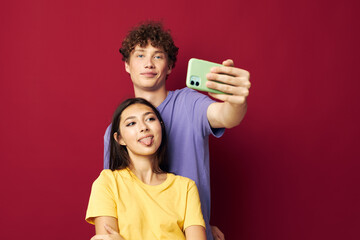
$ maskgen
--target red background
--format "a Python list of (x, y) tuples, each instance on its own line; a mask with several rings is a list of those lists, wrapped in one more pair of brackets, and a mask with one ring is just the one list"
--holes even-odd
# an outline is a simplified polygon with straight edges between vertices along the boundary
[(252, 86), (250, 93), (248, 113), (241, 125), (226, 132), (221, 139), (211, 138), (212, 223), (220, 227), (229, 239), (284, 239), (359, 239), (360, 212), (359, 175), (359, 125), (360, 119), (358, 94), (360, 86), (359, 71), (359, 1), (322, 1), (318, 0), (292, 1), (285, 0), (265, 1), (137, 1), (93, 0), (31, 1), (20, 0), (16, 1), (0, 1), (0, 91), (1, 123), (0, 127), (1, 191), (1, 239), (90, 239), (94, 228), (84, 220), (91, 184), (102, 169), (103, 135), (116, 105), (125, 98), (132, 96), (132, 86), (118, 51), (121, 41), (131, 26), (143, 20), (163, 20), (166, 27), (171, 29), (176, 43), (180, 48), (178, 64), (168, 80), (168, 89), (184, 87), (188, 58), (195, 57), (219, 62), (231, 57), (237, 66), (250, 71)]

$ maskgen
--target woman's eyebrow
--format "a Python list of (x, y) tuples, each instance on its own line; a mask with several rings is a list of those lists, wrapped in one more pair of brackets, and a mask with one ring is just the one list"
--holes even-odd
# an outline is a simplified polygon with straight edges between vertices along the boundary
[(142, 115), (146, 116), (150, 114), (154, 114), (155, 116), (155, 113), (153, 112), (147, 112)]
[(127, 117), (125, 120), (124, 118), (124, 122), (130, 119), (133, 119), (137, 117), (134, 116), (131, 116)]
[[(127, 120), (136, 118), (136, 116), (130, 116), (125, 119), (124, 120), (124, 121), (128, 121)], [(146, 112), (142, 115), (145, 116), (146, 116), (150, 114), (154, 114), (155, 116), (155, 113), (150, 111), (151, 112)]]

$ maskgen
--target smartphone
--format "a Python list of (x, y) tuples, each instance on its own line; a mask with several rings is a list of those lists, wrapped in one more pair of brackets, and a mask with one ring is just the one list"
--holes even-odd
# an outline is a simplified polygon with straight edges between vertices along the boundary
[(191, 58), (188, 63), (186, 82), (187, 87), (200, 91), (204, 91), (208, 92), (224, 94), (223, 92), (206, 87), (206, 82), (208, 81), (205, 74), (209, 73), (211, 68), (217, 66), (224, 66), (220, 64), (207, 61), (194, 58)]

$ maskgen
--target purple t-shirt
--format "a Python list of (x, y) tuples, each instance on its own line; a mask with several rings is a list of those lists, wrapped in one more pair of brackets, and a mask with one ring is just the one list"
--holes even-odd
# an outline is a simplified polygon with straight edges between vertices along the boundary
[[(203, 215), (206, 225), (207, 239), (213, 240), (209, 223), (210, 219), (210, 183), (209, 150), (208, 137), (211, 133), (218, 138), (223, 134), (225, 129), (212, 129), (207, 118), (207, 109), (210, 104), (214, 102), (207, 96), (191, 89), (187, 88), (183, 88), (175, 91), (170, 91), (166, 98), (157, 108), (161, 115), (164, 122), (168, 138), (169, 170), (175, 174), (187, 177), (195, 181), (199, 191)], [(110, 125), (106, 131), (104, 138), (104, 168), (109, 169), (109, 139)]]

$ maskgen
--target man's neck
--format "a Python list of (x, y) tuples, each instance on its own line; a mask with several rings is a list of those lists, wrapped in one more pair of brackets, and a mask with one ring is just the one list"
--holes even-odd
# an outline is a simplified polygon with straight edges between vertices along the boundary
[(153, 91), (148, 91), (141, 89), (134, 88), (135, 97), (138, 97), (143, 98), (148, 101), (156, 107), (158, 107), (166, 98), (168, 94), (168, 92), (164, 86), (163, 88)]

